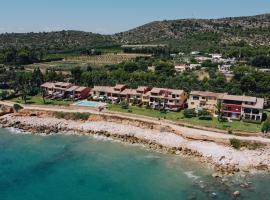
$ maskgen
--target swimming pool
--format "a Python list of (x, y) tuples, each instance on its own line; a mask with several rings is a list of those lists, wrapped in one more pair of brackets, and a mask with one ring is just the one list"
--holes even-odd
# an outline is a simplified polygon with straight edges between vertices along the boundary
[(91, 107), (96, 107), (105, 106), (105, 104), (103, 103), (91, 101), (81, 101), (74, 104), (74, 105), (78, 106)]

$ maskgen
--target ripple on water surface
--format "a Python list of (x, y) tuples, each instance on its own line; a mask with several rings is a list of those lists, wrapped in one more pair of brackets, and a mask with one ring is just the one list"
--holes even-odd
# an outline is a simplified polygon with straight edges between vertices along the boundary
[[(162, 199), (198, 199), (202, 200), (215, 197), (215, 199), (233, 199), (231, 193), (236, 190), (241, 190), (241, 195), (240, 199), (269, 199), (270, 193), (269, 187), (270, 179), (268, 174), (263, 174), (251, 176), (241, 176), (224, 179), (224, 183), (211, 177), (212, 171), (204, 166), (197, 162), (181, 158), (176, 156), (157, 153), (146, 149), (141, 146), (133, 146), (120, 143), (116, 143), (101, 137), (78, 137), (70, 135), (66, 136), (56, 135), (45, 137), (27, 134), (18, 134), (21, 131), (15, 130), (0, 129), (0, 200), (37, 200), (96, 199), (153, 199), (157, 200)], [(239, 186), (243, 183), (249, 183), (249, 188), (243, 189)]]

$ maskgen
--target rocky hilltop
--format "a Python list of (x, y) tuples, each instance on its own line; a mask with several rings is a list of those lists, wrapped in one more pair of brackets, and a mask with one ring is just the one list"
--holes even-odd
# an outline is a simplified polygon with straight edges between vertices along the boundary
[(208, 40), (211, 42), (211, 38), (225, 44), (228, 43), (233, 43), (243, 41), (250, 45), (256, 46), (261, 45), (265, 46), (270, 44), (270, 14), (261, 15), (246, 17), (235, 17), (216, 19), (191, 19), (156, 21), (125, 32), (119, 33), (113, 36), (114, 39), (123, 44), (157, 43), (183, 43), (185, 39), (191, 42), (192, 36), (194, 41), (199, 39)]

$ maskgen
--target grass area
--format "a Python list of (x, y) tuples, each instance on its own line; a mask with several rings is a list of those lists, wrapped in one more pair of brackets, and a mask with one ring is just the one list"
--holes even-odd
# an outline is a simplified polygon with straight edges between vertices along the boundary
[[(71, 101), (55, 100), (46, 99), (46, 103), (44, 104), (43, 100), (41, 96), (28, 96), (27, 99), (27, 104), (39, 105), (50, 105), (67, 106), (69, 105), (74, 102)], [(22, 98), (21, 97), (19, 97), (11, 99), (11, 101), (22, 104), (26, 103), (22, 100)]]
[[(190, 118), (186, 118), (183, 116), (183, 112), (171, 112), (163, 113), (157, 110), (142, 108), (135, 106), (129, 106), (129, 109), (124, 109), (119, 105), (113, 104), (109, 104), (109, 110), (118, 112), (129, 113), (146, 116), (155, 118), (160, 119), (164, 119), (171, 120), (177, 122), (187, 123), (188, 124), (200, 126), (225, 130), (232, 130), (232, 134), (234, 131), (253, 132), (261, 132), (261, 125), (259, 124), (244, 122), (240, 121), (224, 122), (219, 122), (216, 117), (211, 120), (199, 120), (198, 117)], [(28, 97), (27, 104), (39, 105), (50, 105), (67, 106), (74, 102), (71, 101), (55, 100), (46, 100), (46, 103), (44, 104), (43, 100), (41, 96), (35, 96), (31, 97)], [(11, 99), (11, 101), (22, 104), (25, 102), (19, 97), (17, 98)]]
[(225, 130), (239, 131), (248, 132), (260, 132), (261, 128), (261, 124), (249, 123), (240, 121), (224, 122), (220, 122), (216, 119), (218, 118), (213, 118), (213, 120), (200, 120), (196, 117), (192, 118), (186, 118), (183, 116), (183, 112), (173, 112), (161, 113), (160, 111), (151, 109), (142, 108), (134, 106), (130, 106), (129, 109), (124, 109), (119, 105), (111, 104), (113, 105), (109, 105), (109, 110), (114, 111), (121, 112), (130, 113), (130, 111), (134, 114), (147, 116), (157, 118), (170, 120), (178, 122), (182, 122), (187, 123), (193, 125), (202, 126), (211, 128), (215, 128)]

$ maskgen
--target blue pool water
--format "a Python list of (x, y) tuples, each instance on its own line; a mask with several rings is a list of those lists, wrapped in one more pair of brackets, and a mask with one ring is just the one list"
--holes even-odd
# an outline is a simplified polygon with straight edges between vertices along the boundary
[(97, 107), (101, 106), (101, 104), (97, 102), (89, 101), (81, 101), (77, 103), (74, 105), (80, 106), (93, 107)]
[[(270, 194), (269, 186), (270, 182), (270, 174), (261, 174), (243, 178), (231, 177), (232, 181), (222, 183), (211, 176), (212, 170), (208, 169), (200, 163), (187, 159), (176, 156), (157, 153), (146, 149), (140, 146), (128, 145), (96, 137), (55, 135), (46, 137), (42, 136), (27, 135), (4, 129), (0, 129), (0, 200), (103, 200), (136, 200), (140, 199), (155, 200), (185, 200), (189, 199), (202, 200), (216, 199), (217, 200), (235, 200), (231, 194), (236, 190), (241, 191), (241, 197), (236, 199), (243, 200), (270, 200)], [(251, 187), (245, 190), (239, 186), (242, 181), (247, 182), (251, 182)], [(211, 197), (213, 192), (217, 195), (215, 198)]]

